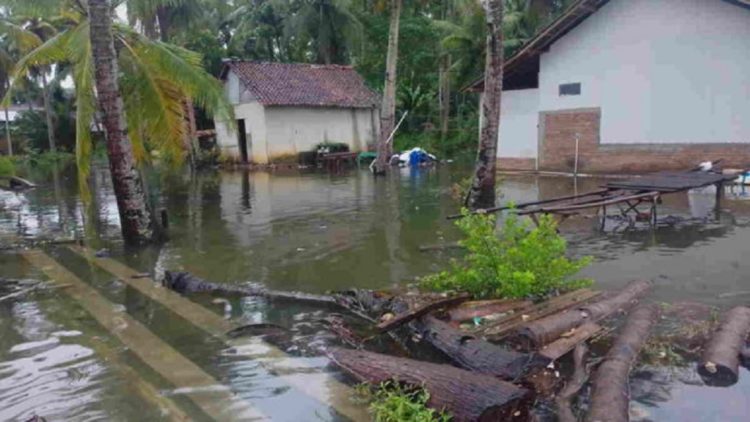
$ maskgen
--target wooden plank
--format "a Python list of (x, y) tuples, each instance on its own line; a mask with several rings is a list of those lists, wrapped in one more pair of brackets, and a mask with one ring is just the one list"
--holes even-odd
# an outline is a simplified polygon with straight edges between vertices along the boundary
[[(43, 252), (31, 250), (22, 252), (22, 256), (56, 283), (70, 285), (62, 290), (74, 299), (100, 324), (116, 337), (146, 364), (178, 388), (190, 388), (194, 390), (186, 394), (204, 413), (218, 421), (243, 419), (260, 420), (268, 420), (267, 416), (238, 398), (229, 389), (217, 389), (220, 383), (155, 335), (147, 328), (128, 314), (123, 312), (76, 276)], [(205, 391), (195, 391), (203, 387)]]
[(538, 352), (538, 356), (546, 360), (548, 363), (556, 360), (568, 353), (578, 344), (587, 340), (601, 331), (602, 327), (595, 323), (585, 323), (553, 342), (547, 345)]
[(486, 325), (478, 327), (471, 331), (478, 335), (482, 335), (491, 340), (496, 340), (501, 338), (510, 331), (525, 323), (559, 312), (589, 300), (601, 294), (600, 292), (589, 290), (591, 289), (580, 289), (556, 297), (519, 312)]
[(421, 317), (435, 310), (443, 308), (457, 305), (470, 299), (472, 297), (468, 294), (458, 294), (460, 295), (440, 299), (419, 305), (415, 308), (399, 314), (388, 320), (379, 323), (376, 328), (382, 332), (386, 332), (392, 329), (396, 328), (413, 320)]
[(469, 320), (478, 317), (485, 317), (489, 315), (499, 314), (527, 307), (532, 306), (532, 302), (526, 300), (504, 299), (498, 300), (489, 300), (465, 302), (447, 312), (451, 321), (458, 322)]
[[(159, 303), (192, 324), (229, 345), (236, 348), (244, 349), (251, 348), (255, 354), (262, 355), (261, 364), (268, 370), (276, 372), (276, 367), (293, 366), (318, 371), (304, 359), (295, 359), (271, 344), (255, 339), (229, 339), (225, 333), (239, 326), (176, 292), (164, 288), (150, 278), (142, 278), (141, 273), (111, 258), (100, 258), (95, 256), (94, 251), (89, 248), (73, 245), (68, 248), (91, 263), (114, 275), (124, 283), (134, 288), (146, 296)], [(323, 403), (328, 403), (340, 414), (354, 420), (370, 420), (366, 409), (350, 400), (354, 392), (352, 388), (328, 374), (317, 377), (303, 377), (292, 374), (284, 375), (282, 370), (278, 377), (297, 390)]]
[(628, 201), (647, 198), (660, 195), (658, 191), (653, 191), (645, 193), (627, 196), (619, 196), (612, 198), (604, 198), (599, 202), (595, 202), (575, 205), (571, 205), (546, 208), (542, 208), (527, 210), (523, 210), (518, 212), (519, 215), (523, 215), (537, 213), (550, 213), (562, 211), (568, 211), (592, 208), (597, 208), (603, 206), (611, 205)]

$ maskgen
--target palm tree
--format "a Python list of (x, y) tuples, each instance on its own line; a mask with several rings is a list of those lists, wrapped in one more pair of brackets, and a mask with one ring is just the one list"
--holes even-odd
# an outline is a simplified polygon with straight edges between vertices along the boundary
[[(17, 56), (23, 51), (27, 51), (40, 45), (42, 43), (35, 34), (29, 32), (6, 19), (0, 19), (0, 34), (2, 38), (0, 40), (0, 85), (3, 95), (8, 91), (10, 82), (9, 77), (13, 70)], [(8, 106), (6, 103), (3, 107), (4, 111), (6, 140), (8, 148), (8, 154), (12, 156), (13, 152), (9, 118)]]
[[(112, 23), (109, 2), (105, 0), (89, 0), (96, 13), (103, 13), (109, 24), (94, 28), (95, 15), (74, 4), (64, 12), (68, 19), (58, 34), (19, 60), (12, 78), (14, 83), (24, 77), (32, 67), (57, 63), (67, 63), (71, 66), (76, 95), (76, 153), (82, 192), (88, 196), (87, 178), (91, 151), (91, 125), (95, 112), (95, 85), (103, 112), (117, 114), (121, 117), (107, 117), (107, 139), (111, 170), (121, 216), (128, 211), (128, 204), (120, 204), (120, 193), (117, 187), (122, 183), (132, 185), (126, 188), (137, 191), (139, 187), (131, 184), (131, 160), (125, 155), (128, 144), (132, 145), (133, 163), (142, 163), (148, 160), (150, 149), (166, 160), (178, 163), (184, 159), (184, 145), (186, 113), (183, 99), (191, 98), (210, 115), (218, 115), (224, 120), (233, 121), (231, 105), (225, 99), (222, 85), (203, 69), (200, 55), (172, 45), (149, 39), (126, 26)], [(149, 234), (143, 223), (147, 222), (138, 210), (138, 227), (131, 229), (123, 218), (123, 232), (129, 240), (140, 241)], [(109, 32), (116, 48), (111, 51), (97, 42), (96, 31), (104, 31), (105, 40)], [(110, 71), (117, 68), (119, 77), (109, 79), (108, 85), (100, 87), (100, 71)], [(107, 60), (97, 63), (94, 57), (95, 50)], [(115, 92), (121, 101), (109, 98)], [(107, 56), (119, 52), (112, 60)], [(120, 105), (114, 108), (108, 100)], [(127, 126), (127, 134), (121, 130)]]
[(390, 5), (391, 9), (386, 63), (385, 80), (383, 96), (381, 107), (380, 134), (377, 147), (377, 158), (375, 162), (375, 174), (385, 174), (389, 160), (392, 154), (392, 144), (391, 139), (395, 124), (396, 94), (396, 73), (398, 57), (398, 44), (399, 24), (402, 4), (402, 0), (390, 0)]
[(108, 0), (89, 0), (88, 4), (90, 41), (97, 97), (102, 114), (102, 121), (105, 129), (110, 170), (118, 206), (123, 236), (129, 242), (147, 242), (153, 240), (154, 230), (154, 223), (146, 202), (146, 195), (141, 177), (136, 165), (133, 148), (127, 133), (123, 102), (119, 89), (117, 56), (112, 28), (111, 8)]
[(504, 55), (503, 44), (503, 0), (487, 0), (486, 5), (486, 22), (487, 28), (484, 91), (484, 97), (482, 107), (482, 122), (480, 138), (473, 182), (467, 199), (469, 207), (473, 209), (491, 207), (495, 204), (496, 164), (497, 160), (496, 151), (498, 140), (503, 74)]
[(358, 18), (351, 12), (351, 5), (349, 0), (314, 0), (303, 2), (301, 7), (296, 12), (294, 18), (288, 20), (287, 33), (303, 39), (310, 39), (316, 51), (316, 62), (326, 64), (336, 63), (344, 64), (349, 62), (348, 53), (355, 48), (362, 36), (362, 25)]

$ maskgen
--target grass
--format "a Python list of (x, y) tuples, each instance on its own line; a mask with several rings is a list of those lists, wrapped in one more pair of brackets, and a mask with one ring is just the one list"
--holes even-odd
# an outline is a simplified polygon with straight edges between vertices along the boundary
[(368, 408), (375, 422), (400, 422), (404, 421), (417, 422), (447, 422), (451, 420), (451, 416), (444, 411), (439, 411), (426, 407), (430, 397), (428, 392), (422, 388), (407, 386), (391, 381), (374, 386), (369, 384), (360, 384), (356, 389), (357, 396), (362, 400), (370, 404)]
[(11, 176), (15, 174), (15, 165), (14, 161), (11, 157), (3, 156), (0, 159), (0, 176)]

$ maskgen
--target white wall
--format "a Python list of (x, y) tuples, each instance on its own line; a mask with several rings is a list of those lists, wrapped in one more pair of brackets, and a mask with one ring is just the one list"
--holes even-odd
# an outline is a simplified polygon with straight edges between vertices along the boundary
[(352, 151), (360, 151), (366, 148), (367, 144), (375, 141), (374, 115), (376, 111), (372, 109), (357, 109), (302, 107), (266, 107), (265, 112), (269, 153), (270, 157), (288, 154), (293, 154), (312, 150), (316, 144), (325, 141), (348, 143)]
[[(266, 124), (264, 107), (256, 102), (235, 105), (234, 110), (236, 119), (244, 119), (247, 140), (248, 152), (248, 157), (251, 162), (264, 163), (268, 162), (268, 152)], [(217, 142), (223, 154), (239, 160), (241, 156), (239, 149), (238, 133), (234, 128), (225, 122), (216, 121)]]
[(519, 90), (503, 91), (502, 95), (501, 114), (499, 132), (499, 142), (497, 152), (498, 157), (513, 158), (537, 158), (539, 109), (539, 89), (525, 89)]
[[(540, 111), (580, 108), (602, 107), (601, 143), (697, 143), (750, 142), (750, 71), (750, 10), (717, 0), (612, 0), (564, 37), (552, 45), (549, 51), (541, 56), (540, 89)], [(582, 96), (558, 96), (559, 83), (581, 82)]]

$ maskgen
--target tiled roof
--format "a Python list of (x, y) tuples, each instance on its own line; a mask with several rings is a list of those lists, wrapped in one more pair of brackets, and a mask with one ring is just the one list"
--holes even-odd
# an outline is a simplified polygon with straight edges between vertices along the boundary
[(262, 104), (268, 106), (299, 106), (361, 108), (377, 107), (380, 97), (367, 87), (359, 74), (350, 66), (238, 61), (228, 61), (224, 70), (224, 76), (228, 70), (233, 71), (253, 96)]

